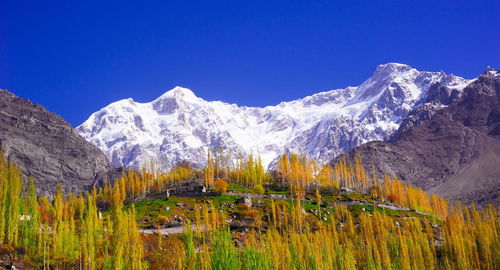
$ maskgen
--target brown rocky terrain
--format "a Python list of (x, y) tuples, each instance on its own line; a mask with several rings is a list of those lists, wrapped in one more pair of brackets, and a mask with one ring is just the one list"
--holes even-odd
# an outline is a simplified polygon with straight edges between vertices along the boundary
[(6, 158), (19, 165), (24, 176), (33, 176), (37, 186), (38, 195), (50, 195), (55, 191), (56, 185), (60, 184), (64, 192), (74, 192), (86, 190), (95, 185), (110, 180), (114, 174), (114, 170), (100, 150), (80, 136), (68, 123), (59, 116), (46, 110), (43, 106), (32, 104), (29, 100), (23, 99), (5, 90), (0, 90), (0, 145)]
[(359, 155), (370, 171), (373, 163), (375, 171), (380, 174), (385, 173), (398, 176), (402, 179), (422, 188), (427, 191), (441, 195), (451, 199), (459, 199), (468, 204), (475, 203), (483, 206), (488, 203), (500, 205), (500, 72), (489, 68), (460, 93), (450, 91), (444, 87), (437, 85), (430, 91), (427, 102), (421, 107), (413, 111), (403, 123), (396, 134), (386, 142), (380, 141), (370, 142), (355, 148), (343, 155), (337, 157), (331, 162), (335, 162), (344, 157), (350, 160)]

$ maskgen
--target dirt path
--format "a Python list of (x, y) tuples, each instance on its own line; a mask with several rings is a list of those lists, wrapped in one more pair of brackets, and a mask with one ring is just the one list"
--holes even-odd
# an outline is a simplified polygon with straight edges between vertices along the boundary
[[(188, 226), (184, 225), (183, 226), (179, 226), (166, 228), (158, 229), (160, 230), (154, 229), (140, 229), (139, 231), (142, 233), (148, 234), (152, 234), (159, 233), (163, 235), (178, 234), (180, 234), (186, 232)], [(191, 229), (194, 231), (196, 229), (196, 225), (191, 225)], [(205, 226), (202, 226), (201, 230), (203, 231), (205, 230)]]
[(261, 199), (273, 199), (286, 200), (290, 200), (292, 199), (286, 196), (287, 195), (276, 194), (262, 195), (258, 194), (244, 193), (226, 192), (225, 195), (239, 196), (246, 197)]

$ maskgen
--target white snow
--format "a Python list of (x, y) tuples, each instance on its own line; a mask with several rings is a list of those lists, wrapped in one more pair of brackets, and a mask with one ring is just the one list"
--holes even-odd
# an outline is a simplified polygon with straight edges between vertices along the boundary
[(262, 108), (240, 106), (219, 101), (206, 101), (196, 96), (191, 90), (177, 86), (149, 103), (141, 103), (128, 99), (115, 102), (92, 114), (77, 130), (82, 136), (102, 149), (115, 166), (141, 166), (146, 158), (162, 161), (168, 159), (171, 163), (185, 159), (195, 163), (202, 164), (206, 162), (206, 154), (208, 150), (215, 151), (219, 148), (223, 148), (225, 154), (233, 158), (251, 153), (260, 156), (266, 167), (280, 154), (286, 150), (302, 152), (314, 158), (325, 161), (344, 151), (370, 140), (382, 139), (395, 131), (406, 114), (422, 100), (431, 85), (438, 82), (459, 90), (466, 86), (469, 81), (462, 78), (437, 72), (421, 72), (406, 65), (393, 63), (378, 66), (373, 76), (359, 86), (322, 92), (305, 98)]

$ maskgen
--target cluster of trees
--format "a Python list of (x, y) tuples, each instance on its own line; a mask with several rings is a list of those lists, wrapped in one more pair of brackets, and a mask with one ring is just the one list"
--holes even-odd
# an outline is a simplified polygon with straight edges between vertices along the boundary
[(149, 195), (163, 193), (174, 186), (184, 181), (202, 177), (201, 173), (190, 166), (190, 164), (186, 163), (172, 168), (166, 172), (159, 170), (150, 170), (142, 169), (137, 171), (131, 170), (123, 170), (121, 175), (113, 184), (107, 183), (98, 190), (97, 198), (100, 206), (103, 204), (108, 204), (112, 201), (113, 192), (118, 191), (124, 202)]
[(95, 191), (77, 196), (70, 194), (66, 199), (59, 187), (51, 203), (46, 197), (38, 198), (35, 191), (35, 185), (33, 179), (29, 179), (29, 183), (23, 191), (23, 180), (19, 169), (10, 163), (0, 159), (0, 215), (0, 244), (7, 250), (19, 253), (23, 250), (24, 259), (39, 269), (146, 269), (143, 260), (143, 248), (136, 221), (134, 209), (127, 211), (123, 210), (123, 199), (120, 195), (118, 185), (112, 189), (112, 208), (106, 213), (100, 213), (95, 202), (99, 196)]
[(228, 172), (227, 176), (231, 180), (248, 187), (253, 187), (257, 185), (261, 186), (273, 180), (270, 174), (266, 172), (265, 168), (263, 167), (262, 162), (260, 158), (256, 158), (252, 155), (245, 159), (241, 158), (236, 161), (236, 166)]
[[(336, 189), (343, 187), (364, 192), (375, 198), (389, 201), (395, 204), (432, 214), (431, 216), (415, 216), (407, 218), (398, 218), (380, 211), (354, 213), (345, 206), (337, 205), (331, 213), (319, 215), (328, 219), (323, 223), (314, 215), (305, 213), (298, 195), (292, 202), (282, 201), (270, 201), (261, 212), (246, 208), (239, 211), (246, 217), (252, 216), (255, 220), (252, 230), (242, 235), (231, 233), (225, 222), (230, 218), (225, 212), (219, 212), (212, 203), (195, 206), (194, 232), (190, 230), (178, 241), (171, 241), (172, 249), (154, 249), (156, 256), (175, 261), (178, 269), (498, 269), (500, 265), (500, 224), (498, 219), (500, 208), (491, 206), (482, 210), (466, 207), (459, 203), (450, 203), (437, 195), (430, 195), (394, 177), (386, 175), (380, 178), (375, 174), (367, 173), (360, 159), (350, 162), (343, 160), (333, 166), (317, 167), (315, 163), (297, 155), (284, 155), (279, 159), (276, 173), (262, 182), (253, 182), (241, 177), (242, 172), (255, 166), (255, 159), (240, 164), (249, 164), (253, 166), (238, 166), (240, 178), (235, 177), (237, 170), (213, 166), (211, 178), (213, 182), (221, 183), (219, 176), (248, 186), (275, 182), (290, 185), (292, 192), (299, 193), (311, 188), (315, 190), (318, 205), (321, 199), (320, 189)], [(238, 245), (234, 245), (234, 239), (238, 239)]]
[(385, 200), (394, 204), (416, 210), (432, 214), (443, 219), (448, 216), (450, 207), (445, 199), (435, 195), (431, 195), (426, 193), (422, 190), (400, 180), (396, 177), (385, 175), (381, 178), (375, 172), (367, 173), (360, 157), (351, 162), (343, 159), (332, 166), (328, 164), (318, 167), (316, 162), (305, 157), (294, 154), (284, 154), (279, 158), (276, 170), (273, 176), (274, 182), (286, 183), (290, 186), (290, 190), (295, 198), (303, 198), (307, 192), (311, 193), (317, 193), (320, 191), (337, 190), (341, 187), (369, 194), (373, 199), (380, 200)]
[[(214, 162), (212, 179), (236, 178), (250, 187), (272, 181), (290, 184), (298, 193), (308, 188), (336, 188), (343, 186), (363, 190), (375, 197), (390, 200), (397, 204), (431, 213), (440, 219), (430, 216), (399, 218), (379, 211), (354, 213), (345, 206), (338, 205), (329, 213), (324, 213), (325, 222), (321, 222), (314, 214), (304, 212), (301, 200), (265, 202), (264, 211), (258, 211), (247, 206), (238, 208), (239, 214), (245, 218), (254, 220), (252, 230), (243, 234), (230, 233), (227, 222), (231, 217), (224, 211), (220, 213), (212, 201), (194, 206), (194, 227), (187, 226), (188, 230), (182, 237), (158, 237), (152, 247), (147, 248), (137, 226), (134, 206), (125, 211), (124, 202), (150, 192), (161, 192), (168, 184), (192, 177), (193, 170), (186, 167), (175, 168), (165, 175), (142, 172), (126, 172), (112, 184), (85, 194), (64, 196), (59, 188), (52, 201), (44, 197), (37, 198), (33, 178), (24, 186), (19, 168), (0, 158), (0, 252), (23, 253), (24, 260), (41, 269), (303, 269), (500, 269), (500, 225), (499, 221), (500, 207), (490, 206), (484, 209), (468, 208), (458, 203), (449, 203), (436, 195), (430, 196), (421, 190), (389, 176), (380, 179), (365, 172), (360, 159), (352, 163), (343, 161), (339, 164), (317, 168), (315, 164), (302, 157), (287, 155), (282, 160), (274, 180), (256, 177), (260, 170), (255, 159), (247, 160), (235, 169), (217, 169)], [(107, 210), (100, 213), (98, 205), (104, 205)], [(321, 193), (316, 191), (317, 203), (321, 201)], [(243, 176), (247, 173), (253, 173), (251, 177)]]
[(277, 181), (299, 185), (304, 189), (309, 189), (318, 187), (323, 188), (337, 189), (343, 187), (360, 191), (365, 191), (374, 186), (380, 186), (380, 181), (374, 173), (371, 179), (365, 170), (360, 158), (355, 158), (354, 162), (349, 162), (344, 159), (332, 166), (328, 163), (320, 166), (313, 160), (308, 159), (306, 156), (297, 155), (298, 154), (283, 154), (278, 160), (274, 179)]
[[(188, 163), (171, 168), (168, 172), (142, 170), (138, 171), (124, 171), (119, 179), (113, 185), (107, 184), (99, 190), (97, 197), (98, 205), (102, 206), (110, 203), (113, 191), (118, 190), (124, 201), (144, 196), (148, 194), (163, 193), (177, 183), (187, 180), (204, 178), (206, 188), (216, 189), (215, 182), (219, 179), (223, 179), (227, 182), (235, 182), (250, 188), (257, 193), (265, 193), (264, 186), (276, 184), (288, 187), (295, 199), (303, 199), (306, 193), (313, 194), (328, 191), (337, 191), (342, 188), (370, 194), (373, 199), (384, 200), (395, 204), (435, 215), (440, 218), (447, 218), (449, 205), (446, 200), (435, 195), (431, 195), (400, 180), (396, 177), (385, 175), (380, 177), (375, 173), (366, 171), (361, 159), (357, 158), (351, 162), (344, 159), (333, 165), (327, 164), (319, 166), (315, 161), (296, 154), (284, 154), (278, 158), (275, 171), (271, 173), (266, 172), (260, 159), (251, 155), (247, 158), (241, 157), (235, 161), (229, 160), (220, 151), (215, 154), (208, 152), (208, 165), (201, 171), (194, 170)], [(226, 190), (218, 183), (217, 190)], [(9, 190), (16, 191), (15, 187)]]
[[(155, 256), (177, 262), (177, 269), (408, 269), (498, 269), (499, 265), (500, 226), (498, 216), (500, 209), (492, 206), (479, 211), (474, 208), (456, 207), (450, 210), (450, 215), (442, 221), (430, 217), (396, 218), (385, 213), (377, 211), (354, 214), (345, 205), (337, 205), (328, 216), (328, 222), (320, 222), (311, 214), (304, 213), (300, 204), (281, 201), (271, 201), (267, 207), (268, 211), (259, 214), (258, 220), (268, 221), (266, 224), (257, 222), (254, 229), (244, 234), (231, 233), (224, 221), (228, 218), (225, 214), (217, 211), (213, 204), (196, 205), (195, 231), (188, 230), (179, 241), (171, 241), (172, 249), (161, 249), (153, 248)], [(161, 269), (162, 265), (151, 264), (152, 268)]]
[[(234, 162), (226, 157), (220, 151), (215, 154), (208, 152), (208, 163), (201, 173), (192, 169), (189, 165), (181, 167), (174, 167), (167, 174), (155, 173), (149, 173), (143, 170), (139, 173), (132, 171), (124, 173), (119, 181), (122, 192), (128, 198), (132, 198), (153, 192), (163, 192), (173, 183), (202, 176), (203, 174), (207, 188), (215, 188), (214, 182), (219, 179), (238, 183), (247, 187), (251, 187), (256, 193), (263, 193), (265, 184), (278, 184), (288, 186), (294, 198), (302, 200), (307, 192), (311, 194), (327, 191), (338, 191), (341, 187), (370, 194), (373, 199), (387, 201), (397, 205), (432, 214), (443, 219), (448, 216), (450, 207), (445, 199), (435, 195), (430, 195), (395, 177), (387, 175), (380, 177), (374, 172), (367, 172), (361, 158), (356, 158), (351, 162), (344, 159), (333, 165), (327, 164), (318, 167), (318, 163), (303, 156), (295, 154), (284, 154), (278, 158), (275, 171), (271, 173), (266, 172), (260, 159), (251, 155), (247, 158), (241, 157)], [(101, 193), (109, 197), (111, 187), (107, 186)], [(220, 185), (216, 188), (220, 190)]]
[(277, 181), (286, 182), (298, 182), (301, 186), (306, 187), (310, 185), (314, 179), (314, 176), (318, 173), (318, 168), (314, 160), (310, 160), (305, 156), (300, 156), (296, 154), (283, 154), (278, 160), (276, 168), (275, 177)]
[(210, 151), (208, 153), (208, 162), (203, 172), (206, 186), (209, 187), (213, 187), (215, 179), (226, 179), (240, 184), (247, 187), (253, 187), (256, 185), (261, 185), (272, 181), (272, 177), (265, 169), (260, 158), (255, 158), (252, 154), (245, 158), (242, 156), (235, 160), (231, 160), (223, 157), (221, 154), (213, 156)]
[[(26, 211), (21, 212), (21, 207), (24, 203), (20, 196), (23, 182), (21, 176), (20, 170), (10, 163), (2, 159), (1, 157), (0, 162), (0, 239), (4, 239), (4, 241), (16, 245), (19, 241), (20, 236), (19, 225), (20, 221), (19, 215), (31, 214)], [(30, 205), (29, 210), (34, 211), (35, 206)], [(28, 237), (23, 234), (22, 238)], [(3, 157), (3, 153), (0, 153)]]
[[(333, 166), (329, 164), (319, 165), (316, 161), (309, 159), (305, 156), (294, 154), (284, 154), (277, 159), (276, 169), (272, 173), (266, 172), (261, 159), (252, 155), (245, 157), (241, 156), (237, 159), (231, 159), (225, 156), (222, 151), (207, 152), (207, 166), (201, 171), (194, 170), (188, 163), (172, 168), (166, 173), (156, 170), (127, 171), (122, 174), (121, 180), (126, 188), (131, 199), (147, 194), (164, 192), (173, 184), (186, 180), (190, 180), (194, 178), (203, 178), (206, 188), (214, 188), (214, 182), (218, 179), (234, 182), (250, 188), (257, 186), (258, 191), (267, 184), (273, 184), (288, 185), (293, 192), (302, 193), (306, 191), (314, 191), (318, 188), (324, 189), (337, 190), (341, 187), (362, 191), (368, 191), (375, 192), (374, 187), (381, 193), (382, 181), (375, 176), (371, 177), (365, 171), (361, 160), (357, 158), (353, 163), (343, 160)], [(112, 187), (106, 186), (104, 193), (108, 194)]]

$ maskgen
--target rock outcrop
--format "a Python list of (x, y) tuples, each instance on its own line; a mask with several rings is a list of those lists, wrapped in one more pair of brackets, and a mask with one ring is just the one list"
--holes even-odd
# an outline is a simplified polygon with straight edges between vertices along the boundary
[(87, 190), (91, 187), (112, 179), (115, 175), (114, 170), (102, 152), (96, 147), (80, 136), (71, 125), (57, 115), (46, 110), (43, 106), (33, 104), (28, 100), (19, 97), (5, 90), (0, 90), (0, 145), (6, 158), (20, 166), (24, 177), (33, 176), (37, 185), (37, 191), (39, 195), (51, 195), (56, 189), (56, 185), (60, 184), (64, 192), (75, 192)]

